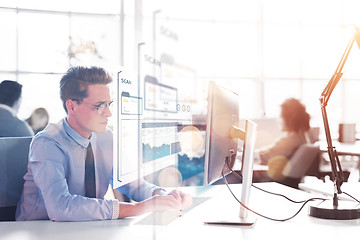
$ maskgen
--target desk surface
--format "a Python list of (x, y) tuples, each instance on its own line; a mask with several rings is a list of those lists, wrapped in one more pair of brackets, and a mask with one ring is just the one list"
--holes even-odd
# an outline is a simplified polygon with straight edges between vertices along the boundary
[[(336, 239), (357, 236), (360, 232), (360, 220), (349, 220), (343, 221), (318, 219), (308, 216), (307, 205), (294, 219), (284, 222), (276, 222), (259, 217), (253, 226), (239, 226), (207, 225), (202, 222), (210, 218), (237, 216), (239, 212), (239, 207), (227, 189), (224, 185), (202, 187), (187, 187), (181, 190), (190, 192), (193, 196), (212, 197), (211, 199), (195, 207), (186, 214), (167, 225), (142, 225), (137, 223), (144, 218), (144, 216), (115, 220), (83, 222), (60, 222), (42, 221), (20, 222), (0, 222), (0, 239), (32, 239), (36, 240), (47, 239), (57, 240), (74, 239), (122, 239), (180, 239), (184, 240), (197, 239), (266, 239), (313, 239), (317, 237), (325, 239)], [(291, 216), (300, 208), (300, 204), (294, 204), (282, 198), (264, 193), (256, 189), (252, 188), (249, 207), (265, 215), (276, 218), (285, 218)], [(284, 194), (293, 199), (300, 200), (310, 198), (310, 194), (275, 183), (261, 183), (256, 185), (268, 190)], [(235, 192), (240, 196), (241, 184), (231, 185)]]
[[(300, 183), (299, 186), (300, 189), (310, 193), (323, 195), (325, 196), (332, 197), (334, 194), (334, 183), (331, 181), (323, 182), (320, 180), (316, 180), (308, 183)], [(357, 199), (360, 199), (360, 182), (344, 182), (341, 186), (341, 188), (342, 192), (350, 194), (352, 196)], [(345, 194), (341, 194), (337, 196), (340, 198), (338, 199), (345, 200), (351, 200), (351, 198)]]

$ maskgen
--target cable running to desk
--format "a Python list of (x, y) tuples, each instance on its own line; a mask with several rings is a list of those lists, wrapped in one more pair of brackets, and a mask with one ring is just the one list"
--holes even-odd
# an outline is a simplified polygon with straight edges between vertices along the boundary
[[(291, 202), (296, 203), (303, 203), (307, 201), (307, 200), (298, 201), (291, 199), (288, 197), (282, 194), (271, 192), (263, 189), (257, 186), (255, 186), (252, 182), (251, 186), (257, 189), (266, 193), (282, 197), (286, 199)], [(240, 175), (231, 168), (228, 161), (226, 161), (228, 169), (232, 172), (231, 173), (235, 174), (235, 175), (238, 179), (242, 181), (243, 178), (242, 175)], [(224, 178), (224, 175), (223, 176)]]
[(259, 216), (269, 220), (276, 221), (281, 221), (281, 222), (289, 220), (293, 218), (298, 215), (298, 214), (308, 202), (316, 200), (322, 200), (324, 201), (329, 199), (317, 198), (311, 198), (305, 201), (297, 212), (292, 216), (288, 218), (283, 219), (279, 219), (268, 217), (257, 212), (251, 209), (245, 205), (238, 199), (230, 188), (230, 187), (226, 179), (226, 176), (223, 175), (223, 171), (222, 174), (222, 175), (225, 181), (225, 183), (230, 192), (240, 205), (249, 211)]
[[(266, 219), (274, 221), (278, 221), (283, 222), (291, 219), (298, 215), (300, 212), (308, 202), (316, 200), (320, 200), (325, 201), (330, 199), (318, 198), (312, 198), (302, 201), (295, 201), (289, 198), (284, 195), (270, 192), (257, 187), (253, 185), (252, 186), (260, 190), (274, 195), (283, 197), (288, 200), (294, 203), (303, 203), (301, 207), (299, 209), (293, 216), (283, 219), (278, 219), (266, 216), (259, 213), (251, 209), (240, 201), (235, 195), (231, 189), (224, 174), (224, 171), (225, 165), (221, 173), (226, 185), (230, 192), (239, 204), (246, 209), (251, 212), (257, 215)], [(242, 178), (243, 177), (239, 175), (232, 170), (229, 166), (228, 160), (227, 162), (226, 160), (226, 164), (230, 171), (235, 173), (238, 176)]]
[[(252, 182), (251, 186), (257, 189), (266, 193), (271, 194), (273, 195), (282, 197), (286, 199), (291, 202), (296, 203), (303, 203), (307, 201), (308, 200), (304, 200), (298, 201), (294, 200), (282, 194), (272, 192), (261, 188), (257, 186), (255, 186)], [(240, 175), (236, 172), (231, 169), (230, 169), (232, 173), (233, 173), (241, 180), (242, 180), (242, 176)]]
[(353, 199), (359, 203), (360, 203), (360, 201), (351, 195), (343, 191), (341, 192)]
[[(266, 193), (282, 197), (290, 201), (290, 202), (297, 203), (303, 203), (307, 201), (307, 200), (298, 201), (291, 199), (285, 195), (272, 192), (265, 190), (257, 186), (255, 186), (252, 182), (251, 186), (257, 189)], [(242, 181), (242, 175), (240, 175), (231, 168), (228, 161), (226, 161), (228, 169), (232, 172), (231, 173), (235, 174), (236, 177)], [(351, 195), (346, 192), (342, 191), (342, 193), (348, 196), (357, 202), (360, 203), (360, 201)]]

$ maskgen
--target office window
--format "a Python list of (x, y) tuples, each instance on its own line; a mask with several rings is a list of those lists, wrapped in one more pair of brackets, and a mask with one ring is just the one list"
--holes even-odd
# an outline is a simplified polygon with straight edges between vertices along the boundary
[(100, 5), (98, 1), (78, 0), (75, 1), (71, 0), (53, 1), (43, 0), (30, 0), (32, 1), (24, 0), (18, 0), (16, 6), (22, 8), (40, 10), (64, 11), (80, 12), (85, 13), (99, 13), (108, 14), (112, 13), (117, 14), (120, 10), (120, 0), (103, 0)]
[[(223, 22), (232, 21), (237, 21), (245, 23), (257, 23), (261, 16), (261, 10), (260, 12), (261, 5), (259, 0), (254, 0), (250, 1), (246, 0), (224, 0), (220, 2), (217, 0), (212, 0), (210, 5), (213, 10), (211, 19), (214, 19), (218, 21), (225, 21)], [(209, 1), (204, 1), (207, 5)]]
[[(56, 86), (61, 75), (71, 64), (100, 65), (115, 73), (122, 64), (136, 75), (137, 41), (146, 41), (151, 47), (155, 33), (156, 40), (155, 47), (158, 53), (165, 53), (169, 55), (168, 61), (175, 61), (178, 67), (165, 70), (169, 81), (194, 82), (193, 86), (201, 97), (198, 101), (204, 104), (207, 96), (201, 86), (205, 86), (209, 80), (228, 85), (250, 100), (243, 112), (249, 119), (264, 116), (278, 116), (279, 105), (286, 97), (295, 96), (304, 101), (313, 114), (318, 114), (318, 100), (325, 83), (330, 79), (353, 32), (352, 24), (360, 24), (359, 3), (355, 0), (296, 0), (292, 1), (280, 0), (226, 0), (222, 1), (214, 0), (176, 0), (172, 1), (162, 0), (143, 1), (121, 0), (106, 0), (102, 2), (80, 0), (76, 1), (67, 0), (55, 2), (40, 0), (29, 1), (25, 0), (13, 1), (4, 0), (0, 4), (0, 30), (7, 33), (0, 38), (0, 76), (5, 79), (21, 80), (25, 88), (30, 83), (25, 75), (39, 74), (44, 88)], [(360, 121), (360, 116), (356, 113), (356, 104), (350, 100), (350, 96), (356, 98), (354, 91), (360, 78), (360, 51), (355, 44), (343, 71), (344, 75), (330, 100), (329, 111), (332, 115), (342, 114), (344, 119), (334, 116), (334, 121)], [(135, 6), (143, 8), (138, 10), (143, 18), (142, 25), (135, 21)], [(177, 42), (170, 37), (164, 28), (177, 35)], [(153, 26), (153, 14), (157, 10), (157, 26)], [(313, 119), (322, 119), (318, 116)]]
[[(62, 11), (67, 11), (71, 10), (70, 4), (71, 0), (54, 1), (38, 0), (26, 1), (28, 0), (18, 0), (13, 2), (15, 2), (15, 7), (27, 9), (42, 10)], [(80, 1), (71, 1), (76, 4), (76, 3)]]
[(20, 71), (35, 72), (64, 72), (68, 66), (67, 53), (69, 40), (68, 23), (69, 25), (68, 17), (64, 15), (44, 14), (28, 12), (20, 12), (18, 15), (19, 22), (18, 26), (19, 30), (19, 43), (18, 47), (19, 55), (18, 59)]
[[(303, 80), (302, 85), (302, 94), (301, 96), (302, 102), (306, 107), (307, 112), (311, 115), (311, 123), (313, 126), (317, 126), (323, 128), (323, 126), (320, 101), (319, 99), (328, 81), (328, 79), (310, 79), (306, 80)], [(334, 104), (330, 104), (334, 101), (337, 101), (339, 96), (337, 93), (336, 95), (332, 96), (331, 97), (331, 102), (328, 106), (329, 110), (335, 108), (336, 109), (337, 104), (333, 105)]]
[(22, 100), (18, 115), (20, 119), (25, 119), (29, 117), (33, 110), (39, 107), (45, 108), (49, 112), (50, 122), (57, 122), (65, 116), (65, 111), (62, 106), (60, 98), (59, 83), (62, 75), (56, 74), (19, 74), (19, 83), (23, 85), (22, 94)]
[(258, 83), (255, 81), (251, 79), (240, 79), (242, 80), (236, 82), (235, 85), (232, 80), (230, 80), (229, 87), (239, 95), (239, 101), (240, 101), (239, 105), (240, 109), (239, 110), (240, 118), (243, 119), (252, 118), (255, 116), (261, 116), (262, 114), (261, 103), (260, 99), (257, 94), (253, 94), (258, 91)]
[[(311, 125), (314, 126), (320, 127), (320, 133), (324, 135), (324, 126), (321, 108), (320, 101), (319, 99), (329, 79), (312, 79), (310, 80), (303, 81), (303, 94), (302, 101), (306, 106), (308, 112), (311, 116)], [(344, 120), (345, 109), (342, 107), (344, 103), (343, 101), (344, 93), (344, 83), (342, 80), (337, 86), (334, 90), (329, 99), (326, 109), (332, 137), (336, 138), (338, 134), (338, 124)]]
[(71, 52), (70, 65), (77, 65), (81, 64), (90, 66), (95, 65), (101, 66), (109, 70), (119, 68), (120, 54), (120, 31), (119, 18), (111, 16), (106, 17), (96, 16), (71, 16), (71, 21), (70, 34), (71, 38), (70, 45)]
[(301, 9), (302, 1), (300, 0), (294, 0), (290, 1), (286, 0), (273, 0), (269, 1), (262, 1), (264, 11), (263, 15), (264, 19), (265, 22), (270, 23), (278, 23), (283, 24), (285, 23), (295, 25), (301, 23), (301, 13), (302, 13)]
[(2, 0), (1, 3), (1, 7), (5, 7), (14, 8), (17, 6), (17, 1), (9, 0)]
[(307, 78), (326, 78), (330, 79), (336, 68), (339, 62), (347, 44), (348, 40), (344, 38), (341, 30), (335, 26), (327, 25), (307, 25), (304, 26), (302, 35), (303, 41), (301, 50), (303, 58), (302, 64), (303, 68), (303, 76)]
[[(202, 95), (206, 99), (208, 95), (207, 91), (209, 81), (213, 81), (220, 86), (221, 86), (237, 93), (239, 97), (239, 113), (241, 119), (254, 118), (254, 116), (260, 116), (264, 113), (261, 112), (261, 102), (257, 95), (252, 93), (257, 91), (258, 87), (257, 83), (251, 79), (242, 79), (239, 81), (234, 81), (233, 79), (229, 79), (223, 78), (225, 79), (215, 79), (217, 80), (209, 79), (202, 79), (203, 85), (202, 87), (203, 91)], [(203, 113), (206, 114), (206, 111)]]
[(132, 69), (135, 73), (135, 67), (137, 56), (135, 53), (135, 23), (133, 18), (131, 17), (125, 17), (124, 22), (124, 27), (123, 46), (122, 53), (121, 53), (123, 57), (123, 61), (122, 64), (128, 69)]
[(121, 4), (121, 0), (105, 0), (100, 3), (98, 1), (78, 0), (74, 1), (70, 0), (67, 0), (70, 2), (71, 10), (77, 12), (85, 12), (101, 14), (118, 14), (120, 11)]
[(264, 31), (264, 74), (266, 78), (299, 78), (301, 74), (301, 58), (300, 60), (301, 52), (301, 29), (296, 25), (281, 25), (265, 24)]
[(6, 73), (0, 73), (0, 82), (2, 82), (4, 80), (16, 80), (16, 74)]
[(16, 32), (17, 20), (15, 11), (3, 11), (0, 15), (0, 32), (2, 33), (0, 39), (0, 71), (14, 71), (16, 68), (16, 45), (17, 39)]
[(143, 1), (144, 15), (150, 16), (155, 9), (164, 10), (171, 19), (181, 19), (187, 21), (196, 21), (200, 20), (213, 21), (228, 21), (239, 20), (247, 22), (255, 22), (260, 18), (259, 4), (259, 0), (250, 1), (244, 0), (225, 0), (221, 1), (215, 0), (199, 0), (195, 1), (191, 0), (178, 0), (174, 1), (162, 0), (155, 0), (151, 1)]
[(8, 79), (19, 81), (23, 86), (24, 91), (23, 98), (23, 105), (20, 109), (19, 116), (25, 119), (37, 107), (45, 107), (49, 111), (51, 121), (57, 121), (65, 115), (61, 105), (59, 97), (59, 81), (62, 75), (66, 72), (70, 65), (95, 65), (104, 67), (114, 75), (119, 69), (121, 57), (120, 22), (120, 15), (121, 1), (115, 0), (106, 0), (102, 3), (85, 1), (63, 1), (54, 3), (49, 1), (37, 0), (29, 2), (20, 0), (14, 4), (0, 3), (0, 30), (7, 33), (0, 38), (0, 72), (1, 80)]
[(174, 28), (173, 32), (174, 31), (178, 32), (179, 38), (178, 42), (182, 47), (183, 53), (180, 53), (182, 49), (177, 49), (179, 55), (174, 56), (176, 61), (192, 68), (196, 69), (197, 75), (200, 76), (209, 77), (214, 75), (216, 70), (217, 65), (216, 57), (214, 54), (214, 40), (212, 35), (213, 33), (213, 24), (209, 22), (197, 21), (192, 22), (190, 21), (178, 21), (173, 24)]
[(235, 76), (242, 77), (256, 77), (258, 69), (257, 66), (259, 53), (256, 26), (255, 24), (229, 23), (221, 22), (214, 24), (210, 39), (212, 39), (212, 46), (209, 50), (208, 55), (212, 57), (215, 63), (214, 76), (217, 77), (227, 77), (231, 78)]
[(344, 113), (345, 111), (344, 117), (342, 120), (343, 122), (356, 123), (359, 125), (360, 121), (359, 122), (360, 116), (360, 109), (358, 105), (360, 101), (359, 88), (360, 90), (360, 81), (359, 79), (357, 80), (346, 80), (343, 85), (344, 89), (344, 107), (345, 105)]
[(280, 117), (280, 106), (285, 99), (293, 97), (296, 98), (300, 98), (300, 93), (299, 89), (301, 88), (301, 82), (298, 80), (274, 80), (266, 79), (264, 86), (264, 93), (265, 91), (264, 98), (266, 104), (265, 107), (265, 117)]
[[(317, 1), (311, 0), (301, 0), (302, 6), (301, 10), (303, 15), (302, 22), (306, 24), (337, 24), (341, 23), (344, 18), (348, 13), (342, 11), (347, 1), (341, 0), (315, 0)], [(357, 6), (352, 5), (356, 8)], [(326, 7), (326, 11), (324, 10)]]
[[(349, 55), (348, 59), (345, 66), (344, 67), (343, 71), (344, 75), (343, 74), (344, 79), (356, 79), (360, 80), (360, 66), (359, 68), (360, 62), (360, 49), (356, 42), (354, 42), (353, 48)], [(348, 44), (344, 42), (344, 45)], [(343, 50), (344, 52), (345, 50), (345, 46)], [(348, 42), (350, 39), (349, 37)], [(336, 61), (340, 61), (340, 58), (339, 60)]]

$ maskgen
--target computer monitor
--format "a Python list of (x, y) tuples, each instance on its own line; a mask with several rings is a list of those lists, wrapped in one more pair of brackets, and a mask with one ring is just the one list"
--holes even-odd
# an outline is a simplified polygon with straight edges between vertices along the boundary
[(204, 176), (204, 184), (207, 185), (214, 183), (218, 179), (222, 178), (222, 174), (226, 175), (230, 173), (229, 169), (225, 168), (223, 173), (224, 164), (226, 158), (229, 158), (229, 164), (232, 168), (235, 162), (238, 144), (237, 140), (232, 138), (230, 134), (232, 127), (237, 125), (239, 120), (239, 95), (225, 88), (219, 86), (210, 81), (208, 91), (208, 106), (206, 128), (205, 151)]
[(205, 160), (204, 169), (204, 182), (206, 185), (211, 184), (230, 173), (236, 159), (238, 139), (243, 140), (242, 169), (242, 184), (241, 203), (239, 217), (235, 219), (231, 218), (212, 221), (206, 221), (206, 223), (225, 224), (250, 225), (254, 223), (256, 218), (249, 216), (248, 211), (244, 206), (248, 206), (251, 184), (252, 186), (253, 160), (255, 145), (257, 124), (249, 120), (246, 120), (245, 131), (238, 128), (239, 116), (239, 104), (238, 95), (230, 90), (219, 86), (210, 81), (208, 96), (208, 111), (206, 133)]

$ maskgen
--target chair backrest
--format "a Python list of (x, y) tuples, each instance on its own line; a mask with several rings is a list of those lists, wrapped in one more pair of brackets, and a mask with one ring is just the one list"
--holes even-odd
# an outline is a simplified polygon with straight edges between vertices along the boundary
[(306, 173), (314, 161), (316, 161), (320, 156), (320, 151), (319, 146), (313, 144), (307, 143), (305, 143), (299, 147), (290, 159), (290, 160), (283, 169), (282, 174), (287, 177), (292, 178), (300, 179), (306, 175)]
[(27, 170), (29, 148), (32, 137), (5, 137), (0, 139), (0, 220), (4, 221), (13, 220), (15, 219), (15, 212), (17, 204), (20, 198), (23, 187), (24, 182), (23, 177)]

